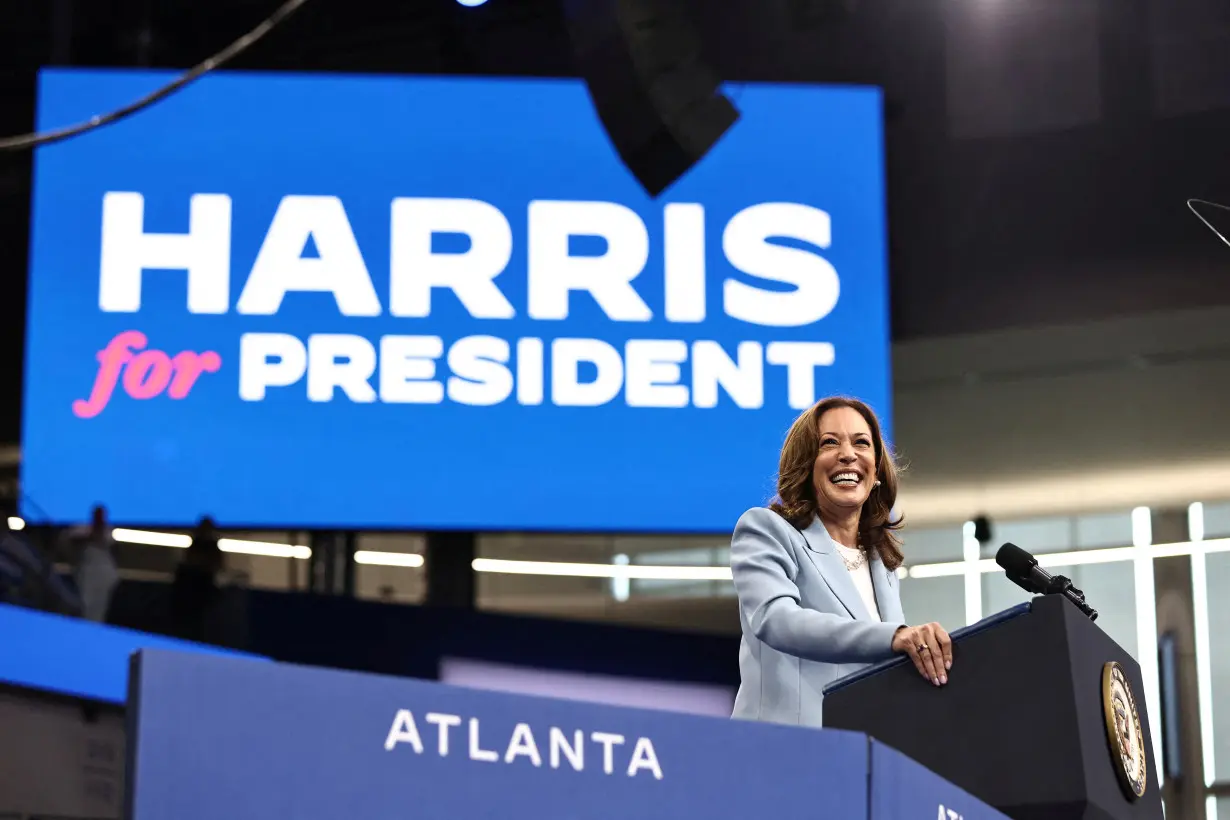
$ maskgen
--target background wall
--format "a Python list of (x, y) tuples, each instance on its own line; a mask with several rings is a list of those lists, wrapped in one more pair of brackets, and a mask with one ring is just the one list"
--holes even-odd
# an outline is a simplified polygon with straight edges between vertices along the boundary
[(999, 517), (1043, 515), (1146, 505), (1161, 506), (1230, 498), (1230, 427), (1226, 423), (1230, 395), (1230, 309), (1216, 308), (1136, 316), (1080, 325), (1006, 331), (923, 340), (895, 346), (896, 443), (910, 465), (899, 504), (913, 525), (964, 520), (980, 512)]
[(0, 794), (0, 815), (8, 814), (87, 819), (120, 817), (122, 807), (125, 743), (123, 715), (112, 709), (88, 716), (79, 704), (5, 690), (0, 692)]

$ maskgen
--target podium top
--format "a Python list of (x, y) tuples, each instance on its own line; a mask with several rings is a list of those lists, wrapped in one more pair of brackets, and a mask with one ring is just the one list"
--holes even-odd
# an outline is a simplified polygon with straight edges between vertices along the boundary
[[(1028, 613), (1031, 609), (1032, 603), (1026, 602), (984, 618), (976, 623), (954, 631), (949, 635), (954, 642), (989, 629), (1007, 621)], [(822, 691), (825, 696), (871, 676), (901, 665), (911, 663), (907, 655), (900, 655), (893, 658), (867, 666), (853, 673), (832, 682)]]

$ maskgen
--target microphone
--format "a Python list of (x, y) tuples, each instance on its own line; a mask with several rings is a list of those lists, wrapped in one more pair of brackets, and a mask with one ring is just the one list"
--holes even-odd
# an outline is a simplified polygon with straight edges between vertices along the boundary
[(1031, 593), (1047, 595), (1056, 594), (1062, 595), (1074, 604), (1078, 609), (1092, 620), (1096, 621), (1098, 613), (1085, 602), (1084, 593), (1073, 586), (1071, 580), (1064, 576), (1052, 576), (1038, 565), (1037, 559), (1028, 552), (1012, 543), (1005, 543), (997, 552), (996, 563), (1004, 569), (1008, 578), (1022, 588)]

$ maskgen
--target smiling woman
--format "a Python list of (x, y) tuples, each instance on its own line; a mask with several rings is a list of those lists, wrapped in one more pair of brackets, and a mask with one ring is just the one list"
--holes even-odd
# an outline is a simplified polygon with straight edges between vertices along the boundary
[(894, 532), (902, 523), (891, 519), (897, 492), (897, 470), (874, 411), (861, 401), (838, 397), (821, 400), (798, 417), (788, 434), (781, 453), (777, 497), (768, 508), (752, 508), (740, 518), (732, 538), (731, 568), (739, 600), (743, 636), (740, 651), (741, 685), (732, 715), (737, 718), (822, 726), (822, 692), (826, 684), (859, 668), (897, 654), (908, 654), (921, 675), (936, 686), (945, 686), (952, 663), (951, 641), (939, 623), (913, 627), (905, 625), (896, 573), (904, 558)]
[(890, 521), (898, 489), (898, 471), (883, 438), (878, 419), (868, 405), (853, 399), (830, 398), (816, 404), (795, 421), (782, 449), (777, 498), (771, 508), (800, 530), (805, 528), (819, 515), (838, 544), (851, 551), (865, 554), (874, 551), (890, 571), (902, 564), (900, 543), (893, 533), (903, 523)]

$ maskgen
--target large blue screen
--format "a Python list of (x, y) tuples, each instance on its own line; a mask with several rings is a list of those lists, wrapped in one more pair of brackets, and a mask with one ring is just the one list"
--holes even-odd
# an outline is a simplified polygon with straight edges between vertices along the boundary
[[(881, 99), (875, 89), (750, 84), (730, 89), (742, 118), (701, 162), (655, 201), (620, 162), (580, 81), (281, 75), (218, 73), (126, 121), (38, 151), (35, 172), (23, 445), (23, 489), (53, 519), (78, 520), (101, 501), (118, 521), (177, 526), (209, 513), (225, 526), (719, 532), (772, 493), (779, 446), (792, 417), (820, 395), (859, 395), (890, 420)], [(49, 71), (40, 78), (39, 128), (64, 126), (125, 104), (168, 80), (157, 72)]]

